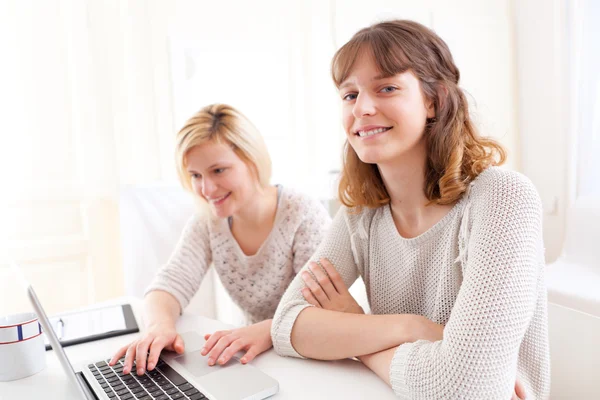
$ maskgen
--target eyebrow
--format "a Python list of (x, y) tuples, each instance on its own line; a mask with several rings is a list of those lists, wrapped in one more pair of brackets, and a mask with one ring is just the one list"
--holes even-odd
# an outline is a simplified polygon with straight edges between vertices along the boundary
[[(213, 164), (207, 168), (209, 170), (214, 168), (218, 166), (220, 165), (218, 164), (222, 164), (222, 162), (218, 162), (218, 163)], [(198, 173), (198, 172), (192, 169), (189, 169), (188, 167), (188, 172), (191, 173)]]
[[(372, 78), (371, 81), (376, 81), (391, 77), (394, 75), (384, 74), (382, 73)], [(346, 80), (346, 81), (341, 84), (339, 88), (339, 90), (352, 85), (352, 83)]]

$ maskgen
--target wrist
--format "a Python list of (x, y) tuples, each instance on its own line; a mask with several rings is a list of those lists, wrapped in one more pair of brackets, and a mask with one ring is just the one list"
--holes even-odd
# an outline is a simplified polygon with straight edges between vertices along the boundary
[(416, 315), (410, 314), (397, 314), (396, 317), (396, 322), (393, 329), (395, 337), (397, 338), (397, 345), (399, 345), (417, 340), (416, 337), (415, 332), (419, 330), (420, 328), (419, 322)]
[(260, 323), (264, 324), (266, 344), (268, 350), (273, 344), (272, 341), (271, 332), (272, 322), (272, 318), (268, 320), (263, 321)]
[(160, 328), (175, 329), (176, 324), (174, 320), (165, 319), (163, 320), (152, 320), (148, 322), (146, 326), (148, 330), (152, 330)]
[(346, 308), (341, 310), (341, 312), (347, 313), (358, 314), (365, 314), (363, 308), (356, 302), (352, 303), (354, 304), (348, 304)]
[(269, 329), (269, 331), (270, 331), (272, 324), (273, 319), (267, 319), (262, 321), (258, 323), (262, 325), (264, 326), (264, 327)]
[(260, 326), (262, 326), (261, 327), (267, 335), (268, 333), (269, 339), (271, 335), (272, 320), (273, 321), (272, 319), (271, 319), (267, 319), (269, 320), (264, 320), (256, 324)]
[(414, 342), (418, 340), (425, 340), (433, 342), (443, 339), (443, 334), (444, 326), (436, 323), (421, 315), (405, 314), (403, 320), (404, 334), (405, 342)]

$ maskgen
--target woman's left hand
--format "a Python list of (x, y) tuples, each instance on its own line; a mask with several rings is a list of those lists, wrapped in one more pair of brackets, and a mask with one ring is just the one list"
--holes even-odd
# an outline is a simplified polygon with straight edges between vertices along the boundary
[(309, 262), (309, 268), (315, 276), (316, 280), (306, 271), (302, 272), (302, 278), (307, 286), (301, 290), (304, 298), (311, 304), (317, 307), (329, 310), (349, 313), (364, 314), (364, 311), (349, 292), (342, 278), (328, 259), (321, 259), (320, 262), (325, 270), (325, 272), (314, 262)]
[(258, 355), (272, 347), (271, 328), (272, 320), (270, 319), (252, 325), (232, 330), (218, 331), (212, 334), (208, 334), (204, 336), (207, 341), (201, 351), (203, 356), (208, 354), (208, 365), (212, 366), (216, 364), (224, 365), (232, 358), (234, 354), (241, 350), (246, 350), (245, 354), (240, 360), (242, 364), (248, 363)]

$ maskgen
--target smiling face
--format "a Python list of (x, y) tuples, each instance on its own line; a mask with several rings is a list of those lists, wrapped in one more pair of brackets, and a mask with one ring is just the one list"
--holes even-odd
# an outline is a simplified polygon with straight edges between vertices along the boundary
[(227, 144), (210, 141), (193, 147), (187, 154), (187, 170), (189, 174), (194, 192), (207, 201), (213, 213), (219, 218), (229, 217), (239, 212), (243, 207), (257, 192), (258, 185), (255, 175), (245, 162), (236, 154), (231, 146)]
[(434, 108), (423, 96), (418, 79), (411, 70), (388, 77), (383, 78), (369, 51), (364, 51), (356, 61), (347, 78), (340, 84), (339, 93), (343, 101), (342, 111), (344, 128), (349, 142), (360, 159), (365, 163), (378, 164), (390, 163), (406, 155), (414, 156), (414, 151), (421, 151), (425, 157), (425, 143), (423, 134), (427, 118), (435, 116)]

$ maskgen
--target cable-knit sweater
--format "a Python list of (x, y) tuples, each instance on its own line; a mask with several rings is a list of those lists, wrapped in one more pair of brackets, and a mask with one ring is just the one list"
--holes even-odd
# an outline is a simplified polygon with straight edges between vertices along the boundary
[[(419, 236), (408, 239), (400, 236), (395, 226), (389, 205), (373, 209), (364, 208), (357, 215), (344, 208), (338, 212), (326, 237), (312, 259), (328, 258), (340, 273), (348, 287), (361, 275), (365, 283), (372, 314), (418, 314), (445, 326), (443, 340), (432, 342), (424, 340), (402, 344), (395, 350), (389, 373), (392, 388), (399, 397), (409, 399), (489, 399), (510, 400), (517, 377), (524, 384), (528, 399), (540, 399), (549, 397), (550, 381), (550, 365), (547, 323), (547, 300), (544, 279), (544, 251), (542, 237), (542, 208), (539, 196), (532, 183), (521, 174), (493, 167), (480, 174), (470, 186), (468, 191), (439, 222)], [(272, 327), (272, 340), (279, 355), (301, 357), (292, 346), (290, 336), (294, 322), (301, 311), (310, 305), (303, 299), (300, 290), (305, 284), (299, 274), (287, 290), (277, 310)]]
[(186, 307), (198, 289), (209, 267), (212, 263), (224, 287), (232, 299), (244, 312), (247, 322), (253, 323), (272, 318), (281, 297), (296, 274), (308, 260), (324, 237), (331, 220), (323, 205), (316, 200), (287, 188), (283, 188), (279, 199), (273, 228), (255, 255), (246, 256), (233, 236), (227, 219), (196, 215), (189, 220), (173, 253), (166, 265), (161, 268), (146, 291), (163, 290), (173, 295), (179, 302), (182, 310)]

